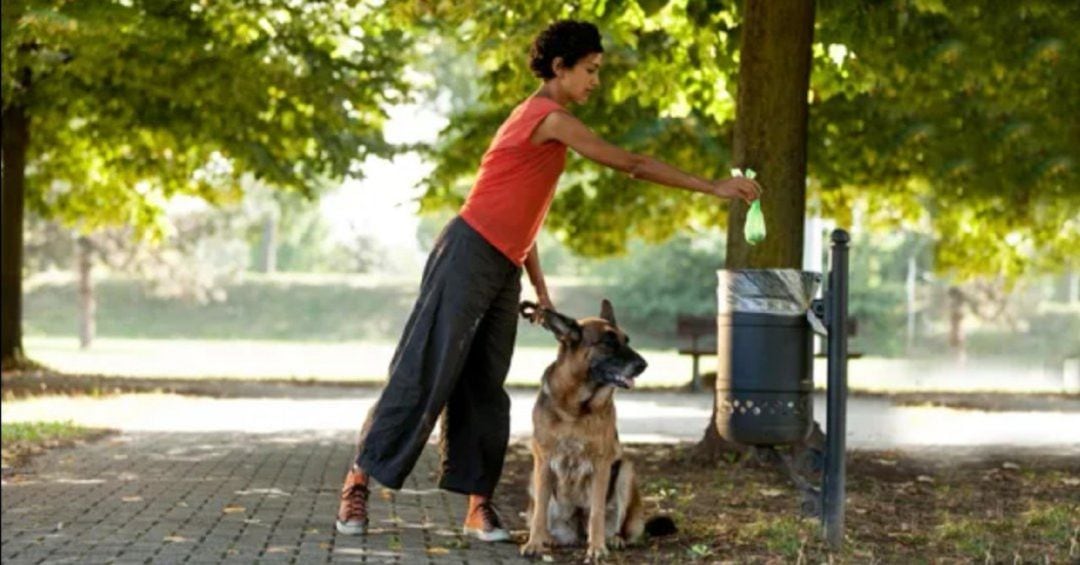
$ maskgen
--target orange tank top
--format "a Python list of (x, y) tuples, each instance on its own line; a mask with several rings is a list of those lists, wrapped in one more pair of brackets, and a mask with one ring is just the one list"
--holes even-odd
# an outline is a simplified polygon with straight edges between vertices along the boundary
[(563, 110), (562, 106), (548, 98), (530, 97), (518, 106), (500, 127), (482, 159), (477, 178), (460, 212), (460, 216), (489, 242), (519, 267), (523, 264), (543, 223), (554, 195), (557, 181), (565, 166), (566, 145), (557, 141), (549, 141), (536, 146), (529, 141), (532, 134), (543, 119), (552, 112)]

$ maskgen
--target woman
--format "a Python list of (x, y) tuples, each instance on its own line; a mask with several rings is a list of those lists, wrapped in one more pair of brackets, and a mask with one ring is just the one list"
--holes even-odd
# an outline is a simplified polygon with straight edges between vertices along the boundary
[(438, 487), (470, 496), (464, 533), (486, 542), (509, 539), (490, 501), (501, 473), (509, 432), (509, 399), (503, 388), (516, 336), (521, 268), (526, 270), (541, 307), (553, 308), (544, 280), (535, 239), (545, 217), (565, 162), (567, 147), (596, 162), (650, 182), (725, 198), (755, 199), (761, 189), (750, 179), (705, 180), (649, 157), (630, 153), (602, 140), (566, 110), (572, 104), (584, 104), (598, 84), (603, 55), (599, 32), (593, 24), (564, 20), (550, 25), (532, 42), (530, 67), (543, 84), (512, 112), (500, 128), (482, 160), (478, 176), (460, 212), (439, 235), (424, 270), (420, 294), (391, 363), (388, 383), (363, 426), (356, 458), (344, 481), (336, 527), (343, 534), (366, 533), (369, 477), (398, 490), (421, 453), (437, 418), (445, 407), (442, 431), (442, 476)]

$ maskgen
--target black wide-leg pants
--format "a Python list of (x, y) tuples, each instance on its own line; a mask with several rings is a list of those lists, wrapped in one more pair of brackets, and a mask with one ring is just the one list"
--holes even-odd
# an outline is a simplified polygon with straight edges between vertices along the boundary
[(439, 416), (443, 413), (441, 489), (467, 494), (491, 495), (501, 475), (509, 434), (510, 400), (503, 387), (510, 364), (516, 335), (521, 270), (462, 219), (456, 216), (438, 237), (425, 267), (419, 295), (391, 363), (388, 382), (364, 425), (358, 447), (357, 464), (381, 484), (399, 490), (418, 459)]

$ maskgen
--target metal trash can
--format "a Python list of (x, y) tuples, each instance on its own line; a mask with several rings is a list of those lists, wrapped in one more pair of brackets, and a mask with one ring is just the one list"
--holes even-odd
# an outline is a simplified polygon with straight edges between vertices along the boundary
[(813, 428), (813, 333), (807, 314), (822, 279), (822, 274), (791, 269), (764, 269), (760, 270), (718, 270), (718, 315), (717, 319), (718, 365), (716, 384), (716, 423), (719, 434), (729, 441), (747, 445), (785, 445), (799, 442), (807, 438)]

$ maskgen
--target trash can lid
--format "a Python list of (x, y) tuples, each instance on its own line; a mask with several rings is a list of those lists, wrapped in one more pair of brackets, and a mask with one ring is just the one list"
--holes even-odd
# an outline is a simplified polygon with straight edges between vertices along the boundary
[(736, 312), (780, 314), (803, 316), (809, 308), (822, 280), (822, 273), (792, 269), (726, 269), (718, 271), (718, 314), (728, 314)]

